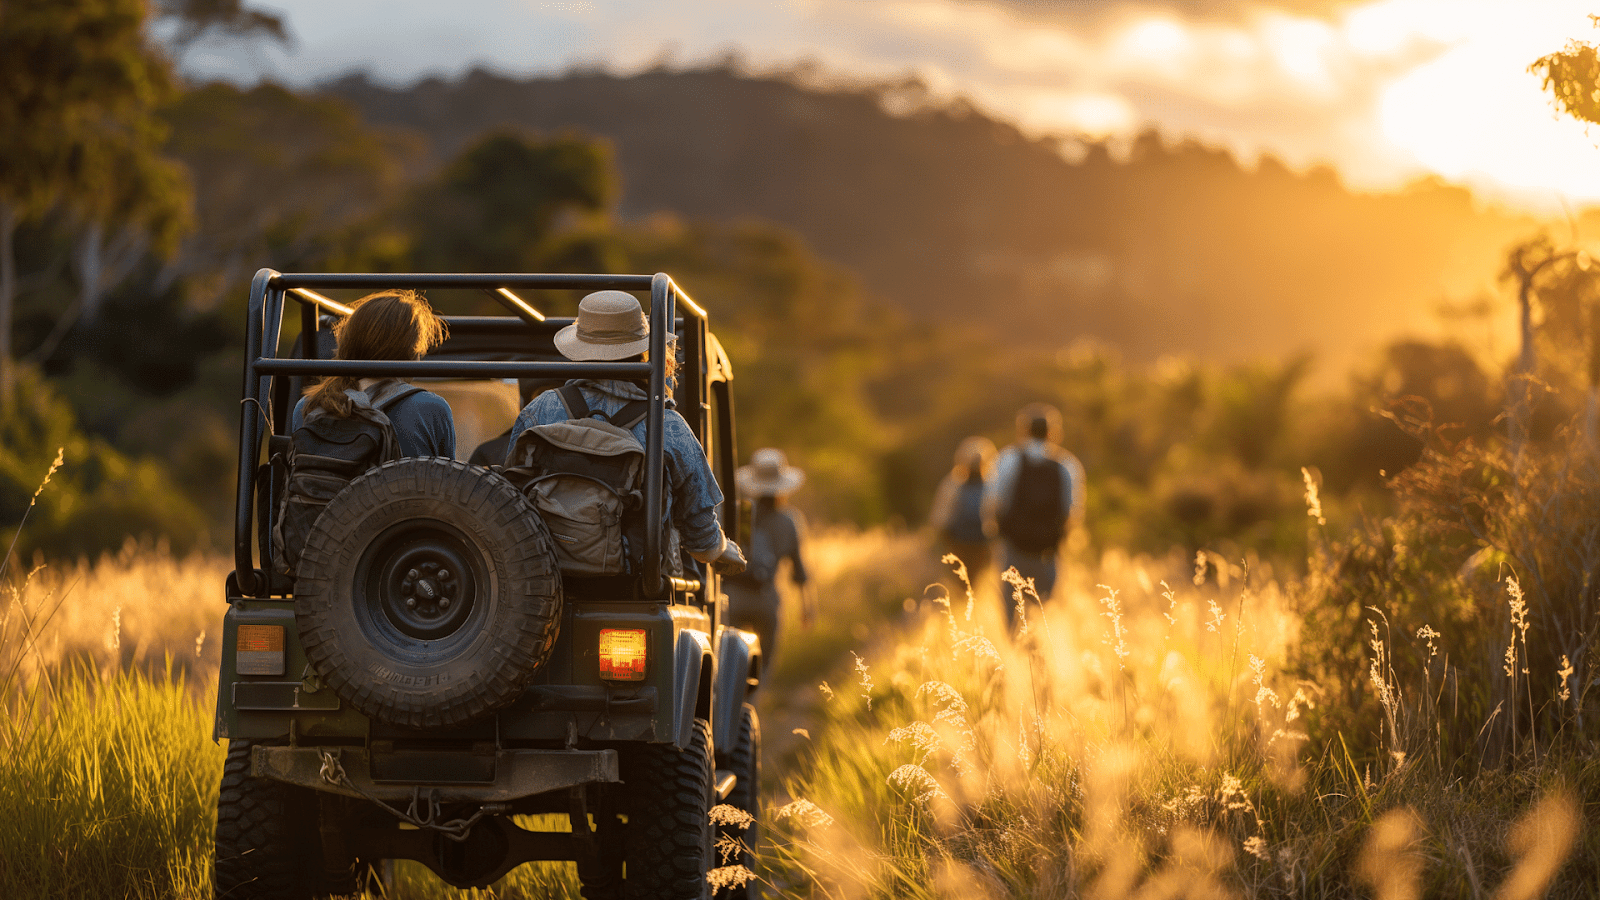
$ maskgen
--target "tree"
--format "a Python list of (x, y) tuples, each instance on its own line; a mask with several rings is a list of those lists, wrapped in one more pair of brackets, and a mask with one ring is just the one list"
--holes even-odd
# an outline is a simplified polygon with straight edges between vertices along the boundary
[(608, 149), (597, 141), (570, 135), (541, 140), (510, 132), (499, 132), (486, 136), (463, 151), (443, 171), (437, 181), (418, 192), (411, 205), (415, 263), (421, 271), (540, 271), (556, 255), (574, 256), (574, 250), (564, 238), (600, 220), (617, 195), (617, 184)]
[[(1551, 93), (1557, 106), (1568, 115), (1586, 123), (1600, 123), (1600, 66), (1600, 52), (1594, 45), (1574, 40), (1561, 51), (1544, 56), (1530, 64), (1529, 71), (1541, 75), (1544, 89)], [(1600, 27), (1600, 16), (1591, 16), (1591, 21)]]
[(181, 58), (194, 43), (211, 33), (218, 33), (235, 38), (267, 37), (287, 46), (292, 40), (282, 17), (258, 10), (246, 8), (240, 0), (156, 0), (156, 13), (158, 20), (174, 23), (176, 27), (169, 41), (175, 57)]
[(163, 132), (154, 115), (155, 107), (174, 91), (169, 61), (144, 40), (145, 7), (141, 0), (83, 0), (69, 4), (52, 0), (10, 0), (0, 18), (0, 82), (8, 86), (0, 95), (0, 403), (10, 403), (15, 381), (12, 323), (17, 278), (13, 242), (18, 224), (60, 206), (94, 234), (85, 239), (79, 267), (92, 273), (91, 294), (101, 289), (104, 230), (132, 229), (168, 246), (187, 223), (188, 185), (181, 171), (159, 155)]
[(370, 268), (374, 252), (360, 252), (363, 234), (393, 221), (370, 223), (378, 210), (393, 206), (400, 192), (404, 167), (420, 156), (419, 142), (409, 135), (376, 129), (365, 124), (351, 105), (336, 98), (298, 94), (268, 83), (247, 89), (216, 82), (186, 92), (161, 111), (172, 132), (165, 150), (184, 163), (195, 182), (197, 217), (205, 225), (184, 239), (178, 253), (165, 265), (153, 289), (159, 294), (184, 279), (191, 304), (207, 308), (264, 265), (286, 270), (334, 267)]

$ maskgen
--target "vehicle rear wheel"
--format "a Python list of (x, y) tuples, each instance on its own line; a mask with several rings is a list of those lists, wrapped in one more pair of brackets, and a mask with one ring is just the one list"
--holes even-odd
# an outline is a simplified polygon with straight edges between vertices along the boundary
[(315, 882), (321, 875), (317, 820), (317, 799), (312, 791), (250, 776), (251, 741), (230, 740), (220, 786), (215, 837), (214, 896), (219, 900), (309, 900), (317, 894)]
[[(761, 753), (760, 723), (755, 707), (749, 703), (743, 703), (738, 733), (728, 759), (730, 769), (738, 780), (725, 802), (749, 815), (753, 821), (744, 826), (726, 824), (718, 826), (718, 842), (737, 841), (737, 851), (726, 853), (719, 849), (712, 863), (716, 866), (742, 866), (754, 874), (756, 850), (760, 836), (761, 811), (760, 807)], [(720, 900), (755, 900), (761, 896), (758, 882), (752, 877), (742, 887), (720, 889), (715, 896)]]
[(625, 851), (624, 896), (632, 900), (701, 900), (710, 896), (706, 874), (712, 864), (714, 831), (708, 815), (712, 803), (713, 769), (710, 726), (704, 719), (694, 721), (691, 745), (681, 751), (667, 745), (644, 745), (627, 751), (622, 758), (628, 820)]
[(355, 479), (328, 504), (311, 529), (297, 573), (295, 596), (300, 635), (308, 660), (336, 694), (364, 714), (390, 724), (426, 728), (463, 724), (511, 703), (522, 694), (548, 656), (559, 628), (562, 591), (548, 530), (518, 490), (496, 472), (442, 458), (409, 458), (386, 463)]

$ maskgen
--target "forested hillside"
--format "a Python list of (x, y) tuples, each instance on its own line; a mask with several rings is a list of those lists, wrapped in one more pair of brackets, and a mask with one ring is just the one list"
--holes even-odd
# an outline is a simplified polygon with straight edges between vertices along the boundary
[[(86, 229), (62, 209), (23, 222), (17, 236), (16, 354), (41, 379), (5, 427), (0, 511), (19, 518), (59, 446), (81, 463), (61, 477), (96, 504), (64, 504), (30, 527), (21, 546), (76, 554), (115, 546), (124, 531), (171, 535), (181, 545), (225, 528), (231, 506), (243, 300), (253, 271), (670, 271), (708, 306), (737, 363), (742, 449), (778, 444), (814, 476), (802, 503), (821, 521), (919, 523), (955, 444), (971, 433), (1007, 441), (1012, 412), (1030, 399), (1052, 398), (1072, 425), (1071, 443), (1095, 476), (1093, 540), (1147, 547), (1235, 540), (1257, 545), (1304, 540), (1278, 514), (1299, 505), (1301, 465), (1322, 470), (1330, 492), (1363, 489), (1414, 460), (1421, 446), (1375, 412), (1399, 396), (1418, 396), (1474, 434), (1489, 428), (1501, 388), (1492, 373), (1512, 352), (1510, 286), (1496, 281), (1512, 245), (1549, 226), (1478, 208), (1464, 191), (1435, 184), (1388, 196), (1352, 194), (1329, 172), (1295, 174), (1269, 161), (1249, 170), (1223, 152), (1144, 139), (1122, 155), (1090, 145), (1073, 157), (961, 105), (933, 105), (912, 86), (809, 89), (798, 78), (754, 78), (726, 69), (515, 81), (484, 74), (390, 91), (356, 78), (311, 94), (273, 86), (186, 85), (159, 108), (165, 151), (192, 183), (193, 228), (166, 256), (131, 247), (115, 278), (89, 293), (75, 260)], [(1557, 265), (1542, 275), (1541, 312), (1574, 341), (1582, 280)], [(1442, 300), (1459, 310), (1450, 340), (1395, 341), (1436, 318)], [(489, 301), (434, 293), (443, 310), (495, 312)], [(124, 511), (109, 531), (91, 511), (116, 501)], [(1308, 406), (1303, 384), (1340, 395)], [(570, 299), (551, 298), (550, 313), (571, 314)]]
[(1270, 158), (1246, 168), (1227, 153), (1190, 144), (1168, 145), (1150, 134), (1116, 155), (1105, 146), (1034, 139), (963, 104), (933, 104), (917, 84), (808, 90), (797, 78), (751, 77), (726, 69), (653, 72), (623, 77), (594, 72), (519, 81), (481, 72), (455, 82), (430, 80), (405, 89), (384, 88), (357, 76), (329, 86), (374, 124), (402, 126), (427, 136), (434, 166), (486, 130), (510, 126), (543, 133), (577, 129), (610, 141), (623, 184), (617, 213), (628, 220), (660, 213), (717, 221), (757, 217), (794, 229), (822, 256), (858, 272), (869, 291), (920, 318), (989, 328), (1012, 342), (1053, 348), (1089, 336), (1114, 345), (1133, 360), (1178, 351), (1226, 361), (1280, 355), (1310, 348), (1337, 367), (1389, 337), (1435, 325), (1435, 307), (1492, 290), (1505, 245), (1536, 227), (1527, 218), (1483, 208), (1463, 189), (1428, 182), (1391, 195), (1351, 193), (1329, 169), (1295, 174)]

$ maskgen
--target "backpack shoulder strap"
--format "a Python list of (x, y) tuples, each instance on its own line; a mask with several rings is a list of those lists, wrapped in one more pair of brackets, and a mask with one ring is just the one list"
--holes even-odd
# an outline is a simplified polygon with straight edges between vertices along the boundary
[[(604, 421), (629, 431), (648, 414), (649, 404), (647, 400), (635, 400), (625, 405), (612, 415), (602, 417)], [(566, 385), (557, 390), (570, 415), (572, 419), (584, 419), (595, 415), (577, 387), (573, 385)]]
[(557, 392), (569, 412), (569, 417), (576, 419), (588, 418), (590, 414), (590, 409), (579, 388), (574, 385), (564, 385)]
[(649, 402), (645, 400), (635, 400), (625, 405), (609, 418), (612, 423), (625, 430), (630, 430), (649, 413)]
[(376, 410), (385, 411), (400, 401), (425, 389), (396, 380), (383, 385), (370, 395), (370, 403)]

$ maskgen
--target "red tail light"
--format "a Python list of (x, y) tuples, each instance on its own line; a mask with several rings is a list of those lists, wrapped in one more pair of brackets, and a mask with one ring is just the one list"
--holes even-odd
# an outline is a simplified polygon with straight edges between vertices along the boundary
[(619, 681), (641, 681), (645, 679), (647, 651), (646, 631), (642, 629), (601, 629), (599, 636), (599, 677), (606, 680)]

